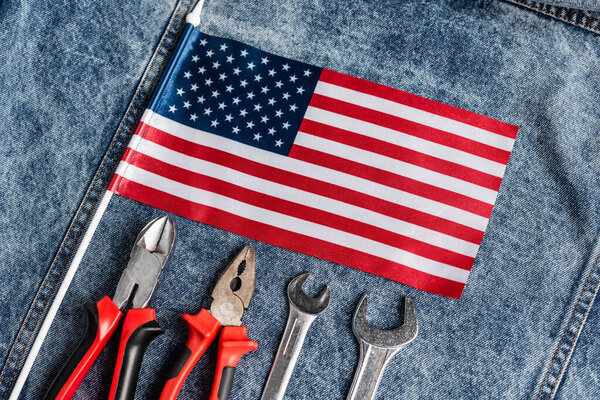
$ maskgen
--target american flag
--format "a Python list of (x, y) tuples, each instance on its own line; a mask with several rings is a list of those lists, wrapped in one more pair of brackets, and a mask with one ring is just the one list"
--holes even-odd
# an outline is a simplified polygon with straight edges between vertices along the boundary
[(453, 297), (461, 295), (485, 231), (517, 133), (517, 127), (467, 111), (375, 83), (274, 55), (237, 41), (206, 35), (189, 24), (178, 48), (121, 161), (110, 186), (111, 191), (170, 212), (275, 245), (336, 262), (435, 293)]

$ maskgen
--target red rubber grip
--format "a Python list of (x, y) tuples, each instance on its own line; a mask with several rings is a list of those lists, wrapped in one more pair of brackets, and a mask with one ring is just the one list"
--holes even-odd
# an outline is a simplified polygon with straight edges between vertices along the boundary
[[(221, 336), (219, 342), (219, 349), (215, 375), (209, 400), (224, 400), (228, 398), (230, 393), (233, 375), (227, 379), (222, 380), (224, 369), (228, 367), (234, 369), (243, 355), (258, 348), (258, 344), (247, 337), (247, 328), (242, 326), (225, 326), (221, 331)], [(230, 370), (232, 374), (234, 370)]]
[(175, 400), (188, 376), (202, 355), (214, 340), (218, 333), (221, 326), (220, 322), (215, 318), (205, 309), (201, 309), (197, 315), (183, 314), (182, 317), (186, 322), (188, 330), (188, 337), (185, 345), (186, 347), (179, 357), (173, 368), (169, 374), (169, 378), (166, 383), (161, 393), (160, 400)]
[(123, 313), (107, 295), (95, 304), (91, 304), (87, 305), (88, 313), (88, 331), (81, 344), (66, 365), (61, 373), (57, 378), (46, 396), (46, 399), (66, 400), (70, 400), (85, 377), (87, 373), (114, 332)]
[(130, 309), (126, 315), (123, 324), (118, 353), (109, 395), (109, 400), (114, 400), (133, 399), (142, 360), (145, 349), (153, 338), (164, 332), (156, 320), (156, 313), (154, 309), (150, 308), (144, 308), (142, 309)]

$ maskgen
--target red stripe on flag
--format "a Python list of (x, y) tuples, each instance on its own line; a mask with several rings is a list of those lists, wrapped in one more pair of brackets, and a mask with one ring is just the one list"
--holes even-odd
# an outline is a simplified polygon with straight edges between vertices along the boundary
[(488, 218), (490, 217), (493, 205), (469, 197), (461, 194), (434, 186), (380, 169), (339, 157), (323, 152), (297, 145), (293, 145), (289, 154), (289, 156), (314, 164), (356, 176), (410, 193), (448, 205)]
[(261, 193), (218, 179), (177, 167), (153, 158), (138, 151), (131, 160), (131, 164), (150, 172), (180, 183), (203, 190), (218, 194), (248, 204), (282, 214), (308, 221), (365, 238), (416, 254), (423, 257), (470, 271), (475, 258), (442, 248), (374, 226), (358, 221), (308, 206)]
[(421, 289), (433, 293), (455, 298), (460, 298), (464, 284), (435, 276), (371, 255), (356, 250), (278, 228), (229, 213), (186, 200), (123, 178), (119, 190), (118, 194), (131, 198), (149, 205), (184, 217), (211, 225), (228, 231), (264, 242), (348, 266)]
[[(115, 173), (109, 185), (107, 190), (109, 190), (113, 192), (117, 192), (118, 187), (120, 183), (120, 179), (117, 179), (117, 174)], [(140, 121), (138, 124), (134, 133), (134, 135), (140, 136), (144, 137), (144, 132), (141, 130), (147, 130), (149, 126), (146, 124)], [(134, 152), (128, 147), (127, 147), (123, 155), (121, 160), (126, 162), (130, 162), (130, 158)]]
[(360, 134), (306, 119), (304, 119), (299, 130), (306, 133), (378, 154), (415, 165), (446, 175), (450, 176), (493, 190), (498, 191), (501, 183), (501, 178), (480, 171), (460, 164), (441, 159), (387, 142)]
[(506, 165), (510, 156), (510, 152), (479, 142), (425, 125), (371, 109), (324, 96), (318, 94), (314, 94), (309, 104), (313, 107), (329, 111), (400, 132), (475, 155), (484, 158)]
[(396, 102), (401, 104), (445, 117), (504, 136), (512, 139), (516, 138), (518, 127), (459, 108), (442, 103), (386, 86), (326, 69), (323, 69), (320, 76), (320, 80), (329, 83)]
[[(120, 176), (115, 173), (112, 177), (107, 189), (107, 190), (112, 192), (115, 193), (117, 192), (118, 184), (121, 178)], [(126, 151), (126, 153), (131, 149), (127, 148)]]
[(213, 148), (187, 141), (155, 128), (144, 124), (148, 128), (144, 130), (144, 139), (151, 141), (179, 153), (237, 170), (243, 173), (308, 192), (326, 197), (363, 208), (445, 234), (476, 244), (480, 244), (483, 237), (483, 232), (473, 228), (372, 196), (336, 185), (273, 167)]

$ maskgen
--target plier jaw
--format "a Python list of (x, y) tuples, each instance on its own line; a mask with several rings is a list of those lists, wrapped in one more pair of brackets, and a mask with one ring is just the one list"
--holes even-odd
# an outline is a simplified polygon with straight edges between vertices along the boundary
[(127, 266), (122, 274), (113, 299), (106, 296), (96, 303), (86, 304), (88, 316), (88, 328), (85, 336), (80, 345), (63, 368), (46, 394), (45, 400), (70, 400), (90, 368), (117, 328), (132, 295), (131, 308), (124, 318), (118, 353), (108, 400), (133, 400), (140, 366), (145, 349), (152, 339), (163, 332), (156, 320), (155, 310), (147, 307), (166, 262), (172, 250), (175, 238), (175, 229), (173, 223), (168, 216), (157, 218), (146, 225), (137, 237)]
[(168, 216), (163, 216), (155, 219), (148, 223), (140, 232), (132, 249), (127, 267), (122, 274), (112, 301), (123, 311), (126, 307), (134, 291), (134, 296), (131, 302), (131, 308), (136, 309), (147, 307), (167, 261), (173, 248), (176, 234), (174, 224)]
[(243, 313), (248, 307), (255, 288), (255, 262), (254, 249), (246, 245), (223, 271), (212, 292), (213, 301), (209, 310), (203, 309), (196, 315), (185, 314), (182, 316), (188, 327), (188, 338), (186, 342), (186, 351), (182, 352), (179, 359), (174, 366), (160, 396), (160, 400), (175, 400), (189, 374), (201, 356), (214, 340), (220, 330), (219, 350), (212, 390), (209, 399), (214, 400), (227, 400), (231, 391), (235, 369), (239, 360), (245, 353), (256, 350), (259, 344), (248, 339), (246, 327), (240, 326)]
[[(255, 254), (253, 247), (245, 246), (230, 263), (222, 273), (213, 290), (211, 295), (213, 299), (210, 310), (211, 314), (224, 326), (239, 326), (243, 323), (241, 320), (244, 312), (249, 306), (256, 285)], [(242, 273), (238, 272), (243, 268)]]

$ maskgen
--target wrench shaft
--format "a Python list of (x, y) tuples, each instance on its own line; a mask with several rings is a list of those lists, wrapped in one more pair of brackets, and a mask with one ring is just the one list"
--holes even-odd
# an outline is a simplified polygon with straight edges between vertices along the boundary
[(398, 348), (383, 348), (372, 345), (360, 340), (360, 352), (358, 365), (356, 370), (351, 388), (346, 400), (370, 400), (374, 399), (382, 375), (386, 366), (391, 359), (400, 349)]
[(261, 400), (282, 400), (284, 395), (292, 373), (308, 331), (312, 323), (317, 315), (305, 313), (299, 310), (290, 303), (290, 310), (287, 323), (265, 387), (262, 394)]

